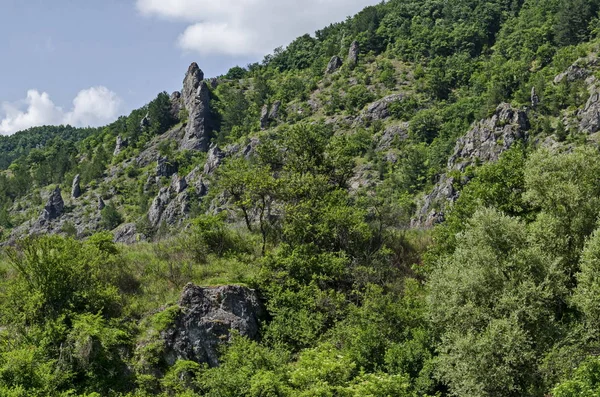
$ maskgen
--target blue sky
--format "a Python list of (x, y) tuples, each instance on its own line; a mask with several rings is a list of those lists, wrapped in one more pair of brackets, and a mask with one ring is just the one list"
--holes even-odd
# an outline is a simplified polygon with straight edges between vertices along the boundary
[(355, 13), (367, 5), (376, 4), (380, 0), (305, 0), (301, 2), (287, 0), (0, 0), (0, 87), (0, 134), (8, 134), (34, 125), (67, 123), (79, 126), (105, 124), (154, 98), (161, 91), (172, 91), (180, 89), (185, 72), (192, 61), (196, 61), (208, 77), (224, 73), (232, 66), (261, 60), (264, 55), (279, 45), (285, 45), (300, 34), (309, 33)]

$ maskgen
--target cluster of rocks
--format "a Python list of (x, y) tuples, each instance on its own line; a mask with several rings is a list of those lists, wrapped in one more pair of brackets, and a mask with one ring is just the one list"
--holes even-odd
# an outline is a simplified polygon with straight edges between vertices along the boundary
[(267, 104), (264, 105), (261, 111), (260, 121), (261, 129), (266, 129), (271, 121), (277, 120), (279, 116), (279, 112), (282, 104), (281, 101), (276, 101), (270, 106)]
[[(360, 51), (359, 43), (355, 41), (351, 43), (347, 58), (348, 66), (353, 67), (358, 63), (358, 59)], [(326, 68), (325, 73), (328, 74), (333, 74), (343, 66), (343, 60), (338, 56), (334, 55), (330, 60)]]

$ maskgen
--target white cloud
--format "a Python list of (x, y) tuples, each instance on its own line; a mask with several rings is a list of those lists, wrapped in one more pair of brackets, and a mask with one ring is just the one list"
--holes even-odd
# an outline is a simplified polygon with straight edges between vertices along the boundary
[(298, 36), (318, 30), (357, 12), (366, 6), (377, 4), (381, 0), (306, 0), (302, 1), (292, 0), (137, 0), (138, 10), (144, 15), (189, 22), (190, 26), (179, 37), (178, 44), (182, 49), (206, 55), (214, 54), (235, 55), (265, 55), (278, 46), (286, 45)]
[(5, 102), (0, 105), (0, 117), (4, 117), (0, 121), (0, 134), (9, 134), (35, 126), (69, 124), (77, 127), (98, 126), (111, 122), (118, 116), (122, 103), (121, 99), (113, 92), (104, 87), (100, 86), (80, 91), (73, 101), (73, 108), (69, 111), (65, 111), (60, 107), (54, 104), (48, 93), (35, 90), (28, 90), (26, 99), (13, 103)]

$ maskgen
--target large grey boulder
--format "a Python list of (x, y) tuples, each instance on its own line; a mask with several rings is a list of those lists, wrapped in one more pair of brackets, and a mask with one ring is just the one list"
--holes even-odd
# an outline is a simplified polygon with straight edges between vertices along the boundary
[(337, 56), (333, 56), (330, 60), (326, 69), (326, 74), (331, 74), (338, 70), (343, 64), (342, 60)]
[(81, 178), (79, 174), (75, 176), (75, 177), (72, 184), (71, 197), (75, 199), (79, 198), (81, 195), (81, 189), (80, 184)]
[(264, 104), (261, 110), (260, 121), (261, 130), (262, 129), (266, 129), (268, 125), (269, 115), (269, 108), (267, 104)]
[(64, 202), (61, 193), (61, 189), (57, 186), (50, 195), (42, 213), (42, 217), (47, 221), (50, 221), (59, 218), (63, 214), (64, 210)]
[(217, 366), (219, 362), (219, 351), (221, 346), (231, 340), (232, 330), (243, 336), (252, 339), (258, 339), (260, 321), (265, 317), (266, 312), (255, 290), (239, 286), (226, 286), (205, 288), (189, 284), (184, 287), (179, 303), (180, 309), (171, 325), (161, 333), (161, 337), (164, 342), (165, 362), (171, 366), (178, 360), (187, 360), (199, 363), (206, 363), (210, 366)]
[(137, 227), (135, 223), (128, 223), (120, 226), (115, 230), (114, 235), (114, 243), (128, 244), (129, 245), (144, 241), (145, 241), (147, 237), (137, 231)]
[(196, 63), (192, 63), (189, 68), (184, 80), (182, 96), (184, 105), (188, 113), (188, 123), (186, 128), (185, 135), (181, 143), (181, 149), (206, 151), (209, 145), (211, 132), (210, 111), (210, 95), (209, 88), (204, 80), (204, 75)]
[(269, 107), (266, 103), (263, 107), (261, 111), (260, 121), (261, 129), (266, 129), (269, 125), (269, 121), (273, 121), (278, 119), (280, 110), (282, 105), (281, 101), (276, 101)]

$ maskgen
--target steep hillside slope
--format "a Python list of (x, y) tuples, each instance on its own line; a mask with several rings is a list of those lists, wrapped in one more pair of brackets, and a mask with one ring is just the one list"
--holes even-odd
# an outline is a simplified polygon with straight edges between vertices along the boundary
[(0, 260), (0, 339), (0, 395), (217, 396), (553, 396), (595, 395), (598, 391), (598, 227), (600, 208), (600, 79), (598, 2), (590, 0), (389, 0), (274, 51), (261, 62), (231, 69), (226, 75), (208, 79), (194, 62), (182, 76), (181, 92), (161, 93), (149, 104), (103, 128), (42, 127), (0, 139), (0, 240), (6, 248)]

